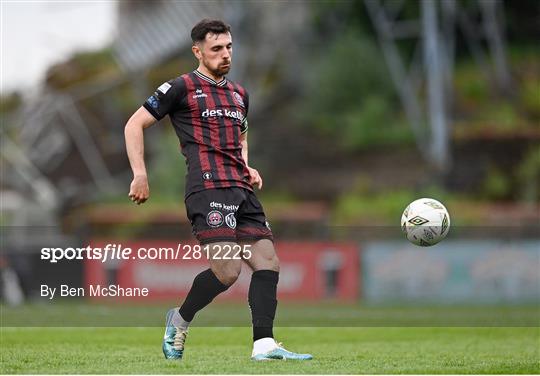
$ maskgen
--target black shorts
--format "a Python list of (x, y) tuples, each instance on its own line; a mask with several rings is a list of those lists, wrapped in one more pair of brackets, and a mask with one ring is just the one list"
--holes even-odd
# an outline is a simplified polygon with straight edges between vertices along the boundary
[(193, 232), (201, 244), (205, 244), (217, 242), (235, 242), (265, 239), (273, 240), (273, 235), (261, 204), (253, 192), (244, 188), (231, 187), (227, 188), (209, 189), (196, 192), (188, 196), (185, 202), (188, 217), (193, 227)]

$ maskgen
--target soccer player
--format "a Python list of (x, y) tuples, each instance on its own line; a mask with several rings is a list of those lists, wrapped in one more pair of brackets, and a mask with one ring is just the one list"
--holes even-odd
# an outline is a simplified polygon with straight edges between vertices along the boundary
[[(130, 187), (129, 198), (139, 205), (149, 199), (149, 187), (145, 165), (143, 130), (169, 114), (188, 166), (185, 194), (186, 211), (197, 239), (208, 250), (210, 267), (196, 276), (189, 292), (180, 308), (173, 308), (167, 313), (165, 333), (162, 346), (165, 357), (169, 359), (182, 359), (189, 326), (197, 312), (209, 304), (216, 296), (225, 291), (238, 279), (243, 261), (253, 270), (247, 299), (252, 313), (253, 337), (252, 360), (289, 359), (308, 360), (313, 357), (308, 354), (299, 354), (288, 351), (274, 340), (273, 325), (277, 304), (276, 294), (279, 274), (279, 263), (273, 244), (273, 236), (262, 207), (254, 193), (253, 187), (263, 188), (263, 181), (258, 171), (248, 165), (247, 116), (250, 98), (244, 87), (225, 78), (232, 64), (232, 41), (230, 26), (219, 20), (205, 19), (196, 24), (191, 31), (192, 51), (199, 62), (197, 69), (162, 84), (131, 117), (125, 127), (126, 148), (134, 177)], [(221, 256), (236, 245), (246, 248), (243, 258), (226, 260)]]

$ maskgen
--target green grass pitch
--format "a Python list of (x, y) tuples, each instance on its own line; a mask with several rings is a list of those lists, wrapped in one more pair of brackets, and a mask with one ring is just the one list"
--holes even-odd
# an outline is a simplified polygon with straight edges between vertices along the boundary
[(181, 361), (166, 361), (160, 351), (166, 310), (170, 305), (165, 302), (151, 305), (92, 303), (80, 301), (60, 301), (53, 303), (36, 303), (13, 307), (1, 306), (1, 373), (134, 374), (327, 374), (376, 373), (451, 374), (540, 373), (540, 307), (536, 305), (519, 307), (507, 306), (432, 306), (371, 306), (333, 302), (307, 303), (280, 303), (276, 323), (275, 336), (289, 350), (312, 353), (316, 359), (308, 362), (278, 361), (259, 363), (250, 361), (251, 349), (251, 334), (249, 310), (246, 303), (214, 303), (199, 313), (187, 339), (185, 358)]
[(255, 363), (249, 360), (251, 349), (250, 336), (252, 331), (247, 327), (193, 327), (187, 340), (185, 358), (181, 361), (164, 360), (160, 348), (163, 329), (158, 327), (94, 328), (83, 327), (57, 328), (26, 328), (2, 327), (1, 339), (2, 373), (38, 373), (161, 374), (274, 374), (326, 374), (377, 373), (492, 374), (540, 373), (540, 329), (519, 327), (465, 328), (408, 328), (310, 327), (302, 328), (280, 327), (275, 329), (276, 336), (289, 350), (313, 353), (315, 359), (308, 362), (279, 361)]

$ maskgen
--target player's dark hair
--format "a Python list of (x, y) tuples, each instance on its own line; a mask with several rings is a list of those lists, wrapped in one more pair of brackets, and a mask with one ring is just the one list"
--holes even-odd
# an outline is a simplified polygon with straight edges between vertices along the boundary
[(193, 43), (200, 42), (204, 41), (206, 36), (208, 33), (219, 34), (223, 34), (231, 31), (231, 27), (227, 24), (220, 20), (204, 19), (198, 23), (194, 26), (191, 32), (191, 36)]

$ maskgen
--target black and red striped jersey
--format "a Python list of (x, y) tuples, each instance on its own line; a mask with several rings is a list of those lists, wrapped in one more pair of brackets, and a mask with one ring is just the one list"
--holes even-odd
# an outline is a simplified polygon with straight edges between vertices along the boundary
[(180, 142), (182, 153), (186, 157), (187, 171), (185, 197), (195, 192), (207, 189), (230, 187), (241, 187), (252, 190), (249, 180), (249, 175), (246, 164), (241, 153), (240, 135), (248, 130), (247, 114), (249, 105), (249, 97), (247, 91), (241, 86), (224, 78), (219, 83), (196, 70), (163, 83), (143, 105), (158, 121), (168, 114)]

